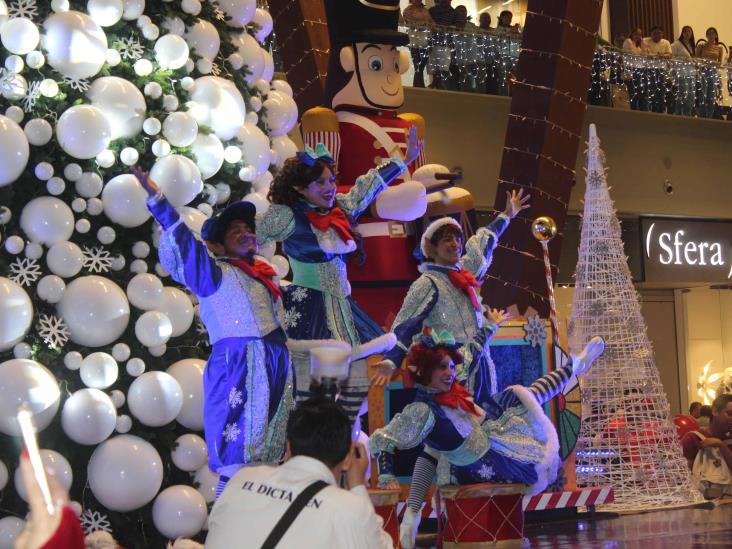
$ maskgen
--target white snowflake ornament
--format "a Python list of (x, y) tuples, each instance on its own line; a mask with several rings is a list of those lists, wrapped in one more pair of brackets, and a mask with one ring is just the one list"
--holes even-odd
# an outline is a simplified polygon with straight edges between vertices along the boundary
[(38, 9), (36, 4), (36, 0), (16, 0), (7, 5), (9, 19), (18, 18), (25, 18), (33, 20), (38, 16)]
[(25, 287), (31, 286), (42, 274), (42, 272), (36, 260), (28, 258), (18, 258), (9, 265), (10, 272), (9, 279), (18, 284)]
[(47, 345), (52, 349), (58, 349), (63, 347), (68, 341), (70, 337), (70, 333), (63, 320), (55, 316), (42, 314), (39, 318), (37, 329), (38, 333)]
[(538, 315), (532, 315), (528, 317), (528, 321), (524, 326), (525, 335), (524, 340), (531, 344), (532, 347), (541, 345), (546, 339), (546, 329), (544, 323)]
[(112, 266), (114, 259), (108, 251), (102, 247), (91, 247), (84, 246), (83, 259), (83, 267), (93, 273), (104, 273), (109, 272)]
[(81, 524), (84, 529), (86, 535), (87, 535), (100, 530), (110, 533), (112, 532), (111, 523), (106, 515), (94, 510), (88, 509), (81, 514), (80, 518)]

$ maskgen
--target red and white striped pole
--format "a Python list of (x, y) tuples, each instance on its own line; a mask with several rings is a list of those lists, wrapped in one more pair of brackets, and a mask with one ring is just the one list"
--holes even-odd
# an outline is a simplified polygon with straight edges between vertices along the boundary
[(532, 224), (532, 233), (542, 247), (549, 302), (550, 304), (550, 319), (552, 327), (553, 343), (558, 345), (559, 341), (559, 330), (556, 309), (556, 305), (553, 287), (553, 280), (551, 270), (551, 265), (548, 247), (549, 242), (557, 235), (557, 225), (551, 217), (543, 216), (536, 219)]

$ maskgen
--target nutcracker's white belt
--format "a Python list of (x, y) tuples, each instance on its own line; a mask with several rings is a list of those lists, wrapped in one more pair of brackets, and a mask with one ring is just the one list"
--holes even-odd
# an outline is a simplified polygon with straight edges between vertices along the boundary
[(382, 222), (365, 223), (357, 225), (356, 229), (364, 238), (382, 236), (399, 238), (397, 237), (411, 235), (415, 234), (413, 223), (395, 222)]

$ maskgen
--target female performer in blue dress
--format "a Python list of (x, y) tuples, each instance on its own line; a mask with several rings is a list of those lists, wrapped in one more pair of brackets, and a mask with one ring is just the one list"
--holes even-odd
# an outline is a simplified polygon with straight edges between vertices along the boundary
[[(492, 405), (484, 409), (475, 403), (471, 394), (456, 381), (456, 367), (463, 361), (457, 345), (450, 333), (430, 332), (412, 346), (406, 359), (407, 369), (414, 380), (417, 392), (414, 402), (408, 405), (385, 426), (371, 434), (369, 450), (376, 457), (379, 468), (379, 486), (383, 488), (399, 487), (393, 473), (392, 456), (395, 449), (408, 449), (424, 444), (424, 449), (416, 461), (400, 535), (403, 547), (413, 547), (423, 501), (436, 474), (438, 485), (453, 484), (464, 485), (485, 482), (513, 482), (526, 484), (531, 495), (543, 491), (556, 477), (559, 464), (557, 431), (543, 412), (542, 406), (562, 390), (571, 377), (585, 372), (604, 349), (604, 341), (600, 337), (593, 338), (584, 350), (567, 364), (539, 378), (528, 388), (516, 385), (488, 397)], [(493, 310), (488, 313), (491, 321), (477, 333), (470, 345), (475, 355), (485, 352), (488, 341), (507, 317), (504, 312)]]
[(347, 276), (346, 261), (357, 249), (357, 237), (352, 224), (381, 192), (417, 158), (423, 145), (417, 136), (416, 127), (408, 130), (405, 160), (395, 157), (360, 177), (348, 193), (336, 194), (334, 160), (322, 144), (314, 151), (308, 148), (286, 162), (273, 181), (269, 196), (272, 204), (257, 222), (257, 237), (260, 244), (275, 241), (281, 241), (293, 272), (293, 283), (285, 288), (285, 327), (297, 379), (297, 399), (309, 398), (308, 385), (310, 366), (309, 349), (336, 340), (359, 348), (360, 359), (352, 362), (349, 379), (343, 388), (339, 402), (353, 420), (367, 394), (369, 384), (365, 356), (386, 352), (394, 346), (394, 334), (387, 334), (357, 306), (351, 296), (351, 289)]

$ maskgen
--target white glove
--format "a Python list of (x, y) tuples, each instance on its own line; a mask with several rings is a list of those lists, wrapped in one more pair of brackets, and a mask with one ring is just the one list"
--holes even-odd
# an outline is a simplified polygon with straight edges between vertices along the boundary
[(421, 519), (421, 511), (416, 513), (408, 507), (404, 514), (400, 527), (400, 543), (403, 549), (411, 549), (415, 547), (415, 541)]
[(425, 214), (427, 203), (426, 191), (424, 185), (417, 181), (409, 180), (398, 185), (387, 188), (378, 195), (375, 201), (375, 206), (379, 218), (405, 222), (412, 221), (421, 217)]

